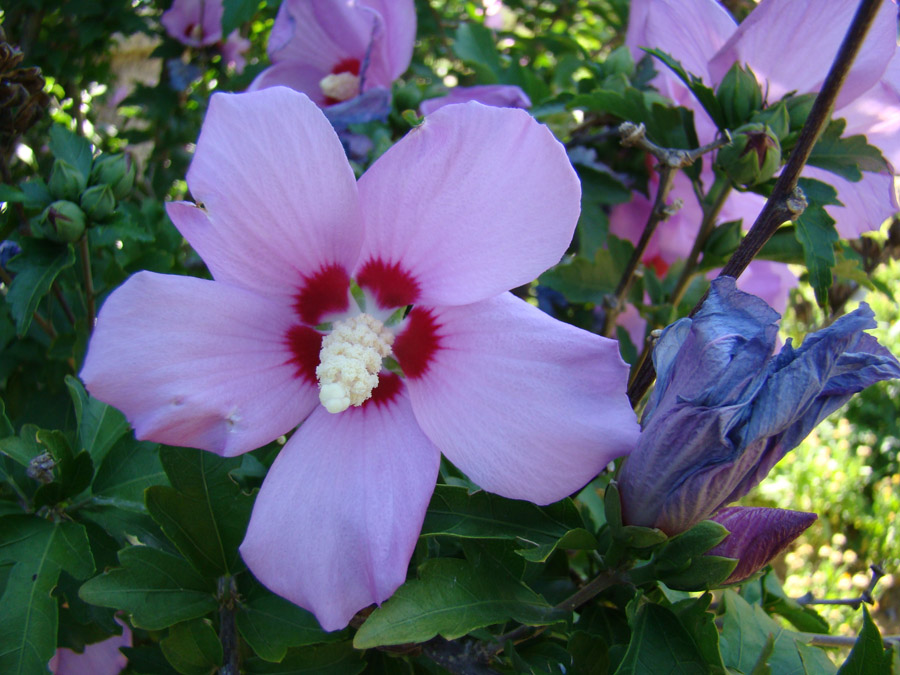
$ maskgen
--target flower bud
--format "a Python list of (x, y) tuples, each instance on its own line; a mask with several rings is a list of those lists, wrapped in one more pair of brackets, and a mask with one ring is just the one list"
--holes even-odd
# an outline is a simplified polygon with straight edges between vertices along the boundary
[(86, 218), (84, 212), (72, 201), (60, 200), (52, 203), (44, 210), (33, 229), (36, 236), (46, 238), (54, 241), (66, 243), (77, 241), (85, 231)]
[(733, 129), (747, 122), (754, 112), (762, 108), (762, 91), (752, 71), (743, 69), (739, 64), (735, 63), (725, 75), (716, 92), (716, 96), (721, 106), (726, 124), (729, 128)]
[(817, 94), (815, 93), (808, 93), (799, 95), (791, 96), (785, 99), (790, 121), (790, 131), (797, 131), (801, 129), (805, 123), (810, 113)]
[(100, 222), (112, 215), (115, 210), (116, 202), (113, 192), (109, 185), (103, 184), (99, 184), (89, 188), (82, 193), (80, 201), (81, 207), (87, 216), (93, 221)]
[(91, 173), (91, 182), (96, 185), (103, 184), (109, 185), (116, 199), (122, 199), (131, 191), (135, 177), (135, 168), (128, 155), (121, 154), (106, 154), (95, 159)]
[(77, 199), (82, 190), (84, 190), (87, 184), (87, 179), (81, 172), (69, 163), (61, 159), (56, 159), (52, 168), (48, 187), (53, 197), (57, 199), (68, 199), (72, 200)]
[(734, 133), (732, 143), (718, 151), (716, 163), (736, 185), (753, 185), (764, 182), (772, 177), (781, 165), (781, 148), (777, 137), (767, 126), (757, 123), (740, 126)]

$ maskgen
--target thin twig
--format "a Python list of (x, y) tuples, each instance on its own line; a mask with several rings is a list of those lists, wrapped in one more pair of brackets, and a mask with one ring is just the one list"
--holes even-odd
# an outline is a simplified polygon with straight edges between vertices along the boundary
[(62, 309), (71, 325), (75, 326), (76, 319), (60, 288), (54, 283), (52, 287), (53, 292)]
[(95, 322), (96, 311), (95, 304), (95, 296), (92, 275), (89, 244), (88, 243), (87, 232), (79, 241), (79, 249), (82, 265), (84, 281), (84, 289), (88, 318), (88, 332), (91, 333)]
[[(795, 219), (802, 210), (804, 200), (797, 188), (799, 177), (820, 134), (829, 120), (835, 100), (881, 4), (881, 0), (862, 0), (820, 91), (817, 96), (792, 153), (776, 183), (772, 193), (752, 227), (721, 272), (721, 276), (739, 277), (775, 231), (786, 221)], [(648, 390), (655, 377), (652, 361), (647, 359), (627, 392), (632, 405), (636, 405)], [(705, 300), (705, 296), (692, 310), (691, 315), (695, 313)]]

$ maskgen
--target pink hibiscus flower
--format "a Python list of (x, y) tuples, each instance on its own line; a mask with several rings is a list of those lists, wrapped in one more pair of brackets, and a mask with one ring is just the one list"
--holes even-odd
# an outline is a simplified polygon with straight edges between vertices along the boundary
[[(174, 0), (171, 7), (162, 14), (160, 21), (169, 35), (183, 44), (196, 48), (213, 45), (222, 42), (222, 22), (224, 11), (222, 0)], [(243, 55), (250, 47), (250, 42), (234, 30), (220, 46), (221, 53), (226, 64), (233, 66), (238, 73), (242, 72), (247, 62)]]
[(413, 0), (283, 0), (269, 38), (268, 52), (273, 65), (261, 72), (250, 86), (251, 91), (281, 84), (304, 93), (320, 106), (327, 106), (351, 99), (364, 92), (377, 88), (390, 89), (391, 83), (407, 69), (411, 60), (416, 29), (416, 16)]
[[(858, 4), (855, 0), (810, 0), (804, 3), (785, 0), (763, 0), (739, 26), (716, 0), (632, 0), (626, 42), (636, 59), (643, 57), (642, 47), (656, 47), (672, 55), (690, 72), (702, 78), (707, 85), (716, 87), (733, 63), (748, 64), (772, 103), (790, 91), (802, 93), (816, 92), (820, 89)], [(893, 2), (885, 2), (846, 80), (836, 104), (834, 116), (847, 119), (845, 135), (862, 134), (895, 166), (900, 166), (900, 100), (897, 76), (900, 69), (897, 54), (897, 5)], [(843, 206), (830, 206), (826, 209), (835, 220), (838, 233), (851, 239), (877, 227), (899, 208), (892, 173), (864, 173), (861, 182), (851, 182), (817, 167), (807, 167), (802, 175), (834, 185)], [(658, 63), (654, 83), (664, 95), (693, 110), (701, 145), (714, 140), (715, 125), (686, 87), (664, 66)], [(745, 225), (753, 222), (759, 209), (745, 213)]]
[(286, 443), (262, 485), (241, 551), (248, 568), (271, 590), (314, 612), (325, 630), (341, 629), (360, 608), (386, 600), (403, 581), (436, 479), (441, 452), (483, 488), (507, 497), (549, 504), (579, 489), (612, 459), (631, 451), (639, 431), (625, 394), (626, 370), (615, 343), (559, 322), (505, 291), (529, 281), (560, 259), (571, 239), (579, 212), (580, 186), (559, 141), (524, 111), (465, 104), (440, 109), (377, 160), (357, 183), (332, 126), (309, 98), (279, 86), (254, 93), (213, 96), (186, 181), (198, 203), (170, 203), (171, 220), (210, 267), (214, 280), (140, 272), (109, 296), (100, 313), (81, 375), (92, 395), (123, 410), (140, 438), (196, 447), (231, 456), (254, 449), (303, 424)]

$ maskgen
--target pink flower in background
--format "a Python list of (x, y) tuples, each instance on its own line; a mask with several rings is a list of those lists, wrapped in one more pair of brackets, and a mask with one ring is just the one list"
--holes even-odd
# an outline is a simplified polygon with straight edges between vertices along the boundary
[[(706, 0), (632, 0), (626, 42), (636, 59), (642, 58), (641, 47), (659, 48), (680, 61), (687, 71), (701, 77), (706, 84), (716, 87), (733, 63), (748, 64), (757, 77), (771, 103), (790, 91), (815, 92), (820, 88), (858, 4), (855, 0), (811, 0), (803, 3), (786, 0), (762, 0), (739, 27), (718, 1)], [(847, 119), (845, 134), (865, 134), (895, 167), (900, 165), (900, 97), (897, 90), (900, 67), (896, 57), (897, 8), (894, 2), (885, 2), (850, 72), (836, 104), (834, 116)], [(864, 173), (861, 181), (854, 183), (815, 167), (807, 167), (803, 175), (834, 185), (844, 206), (827, 206), (841, 236), (852, 238), (877, 227), (899, 208), (892, 173)], [(658, 74), (653, 83), (662, 93), (694, 111), (700, 144), (712, 141), (716, 127), (687, 88), (665, 66), (656, 63)], [(745, 212), (745, 226), (751, 224), (759, 209)]]
[(481, 85), (468, 87), (455, 87), (449, 90), (446, 95), (426, 100), (420, 104), (420, 111), (422, 115), (427, 115), (444, 106), (459, 103), (474, 101), (487, 105), (498, 107), (525, 108), (531, 107), (531, 102), (529, 98), (521, 88), (515, 85)]
[(123, 625), (122, 635), (113, 636), (105, 640), (85, 646), (83, 653), (79, 653), (67, 648), (58, 648), (48, 665), (49, 670), (55, 675), (117, 675), (127, 664), (127, 657), (120, 651), (119, 647), (132, 647), (132, 637), (130, 629)]
[(255, 79), (250, 88), (254, 90), (279, 85), (283, 85), (304, 93), (321, 107), (343, 102), (374, 88), (390, 89), (391, 83), (407, 69), (411, 59), (416, 29), (416, 18), (413, 0), (284, 0), (279, 9), (269, 40), (268, 51), (272, 64)]
[[(643, 260), (644, 264), (653, 268), (658, 276), (664, 276), (673, 262), (688, 258), (703, 218), (702, 209), (692, 188), (690, 178), (681, 171), (675, 175), (669, 198), (669, 204), (681, 199), (682, 207), (657, 226), (657, 230), (651, 238)], [(786, 264), (762, 260), (754, 260), (737, 280), (737, 289), (759, 296), (780, 313), (785, 311), (790, 290), (798, 285), (798, 279)], [(611, 210), (609, 230), (611, 234), (636, 244), (639, 240), (652, 208), (652, 202), (643, 194), (635, 192), (630, 202), (616, 206)], [(736, 193), (725, 203), (718, 220), (723, 223), (744, 217), (744, 225), (749, 226), (764, 203), (763, 197), (750, 193)], [(658, 188), (658, 176), (653, 173), (648, 186), (653, 195)]]
[[(325, 630), (343, 628), (358, 609), (385, 600), (403, 582), (434, 485), (441, 452), (482, 488), (510, 498), (549, 503), (572, 493), (636, 443), (639, 428), (625, 394), (626, 370), (615, 343), (557, 321), (505, 291), (529, 281), (559, 260), (569, 244), (579, 214), (580, 186), (561, 144), (526, 112), (471, 103), (438, 110), (379, 158), (357, 183), (332, 126), (308, 98), (280, 86), (251, 94), (213, 96), (186, 182), (199, 205), (183, 202), (168, 205), (172, 221), (208, 265), (214, 280), (140, 272), (111, 294), (102, 307), (81, 375), (92, 395), (123, 410), (139, 438), (203, 448), (229, 457), (257, 448), (300, 426), (281, 451), (260, 490), (241, 552), (250, 570), (273, 591), (314, 612)], [(362, 291), (362, 303), (349, 291), (352, 278)]]
[[(222, 0), (174, 0), (170, 9), (164, 12), (160, 20), (169, 35), (183, 44), (196, 48), (214, 45), (222, 41), (222, 22), (224, 11)], [(242, 72), (246, 62), (242, 55), (250, 46), (250, 41), (242, 37), (234, 30), (221, 45), (222, 56), (226, 63), (233, 66), (238, 73)]]

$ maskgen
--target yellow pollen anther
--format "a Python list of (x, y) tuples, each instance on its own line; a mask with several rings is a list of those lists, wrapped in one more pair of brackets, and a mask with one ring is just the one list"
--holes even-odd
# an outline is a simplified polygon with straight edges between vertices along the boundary
[(320, 85), (323, 95), (336, 101), (345, 101), (354, 97), (358, 94), (359, 86), (359, 77), (349, 72), (344, 72), (335, 74), (329, 74), (320, 81)]
[(367, 314), (360, 315), (335, 322), (331, 333), (323, 338), (316, 374), (320, 387), (319, 398), (323, 406), (331, 413), (342, 412), (352, 405), (359, 406), (368, 399), (379, 382), (378, 375), (382, 365), (382, 359), (390, 354), (394, 336), (380, 321)]

